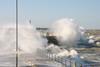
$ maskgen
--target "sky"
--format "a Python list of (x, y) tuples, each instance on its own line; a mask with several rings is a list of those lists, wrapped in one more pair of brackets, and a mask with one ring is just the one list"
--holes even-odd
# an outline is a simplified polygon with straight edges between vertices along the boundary
[[(38, 27), (48, 27), (54, 22), (60, 19), (65, 18), (70, 18), (74, 19), (75, 23), (76, 23), (84, 27), (85, 28), (96, 29), (100, 29), (100, 0), (19, 0), (18, 5), (19, 9), (18, 13), (19, 11), (19, 24), (24, 24), (28, 23), (29, 20), (31, 20), (32, 24)], [(0, 24), (8, 24), (13, 23), (15, 24), (15, 12), (16, 8), (15, 10), (16, 5), (15, 0), (0, 0)]]

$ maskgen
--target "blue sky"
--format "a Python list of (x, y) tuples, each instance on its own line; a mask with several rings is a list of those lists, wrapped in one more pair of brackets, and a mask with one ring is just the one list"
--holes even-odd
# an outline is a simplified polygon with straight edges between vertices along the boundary
[[(99, 28), (100, 30), (100, 0), (19, 0), (19, 23), (23, 23), (23, 24), (27, 22), (31, 19), (32, 20), (32, 24), (36, 26), (44, 27), (48, 27), (49, 25), (57, 20), (64, 18), (73, 18), (77, 24), (78, 24), (86, 28)], [(15, 23), (15, 0), (0, 0), (0, 24), (4, 24)]]

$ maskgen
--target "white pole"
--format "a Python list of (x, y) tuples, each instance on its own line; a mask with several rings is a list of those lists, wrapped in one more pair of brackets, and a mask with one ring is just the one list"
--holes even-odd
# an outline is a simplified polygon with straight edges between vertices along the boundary
[(16, 67), (18, 67), (18, 0), (16, 0)]

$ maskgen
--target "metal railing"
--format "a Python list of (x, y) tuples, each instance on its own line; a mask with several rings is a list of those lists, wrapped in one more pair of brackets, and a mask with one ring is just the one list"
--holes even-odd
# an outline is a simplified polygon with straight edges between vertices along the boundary
[(49, 60), (59, 62), (57, 63), (61, 63), (64, 67), (100, 67), (100, 62), (96, 63), (89, 64), (85, 63), (77, 62), (69, 57), (67, 58), (62, 58), (52, 54), (48, 53), (48, 56)]

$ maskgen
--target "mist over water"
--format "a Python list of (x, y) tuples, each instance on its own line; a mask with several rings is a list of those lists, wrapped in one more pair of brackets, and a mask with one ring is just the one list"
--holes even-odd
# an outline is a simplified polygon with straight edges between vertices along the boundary
[[(19, 25), (18, 34), (18, 40), (19, 50), (25, 53), (34, 53), (35, 52), (37, 48), (39, 48), (43, 47), (43, 44), (42, 39), (40, 35), (33, 27), (34, 26), (28, 25)], [(15, 27), (10, 25), (11, 26), (1, 26), (0, 29), (0, 48), (1, 46), (0, 53), (4, 52), (3, 53), (7, 52), (11, 52), (10, 53), (14, 51), (15, 51), (16, 45), (15, 47), (16, 43), (16, 31)]]
[(6, 54), (13, 53), (15, 50), (15, 46), (16, 40), (15, 36), (16, 32), (15, 33), (15, 28), (14, 28), (7, 26), (0, 26), (0, 48), (1, 46), (0, 50), (0, 54)]
[[(38, 53), (36, 52), (40, 49), (44, 49), (44, 45), (46, 44), (42, 39), (42, 38), (39, 33), (40, 32), (38, 32), (34, 29), (36, 28), (31, 25), (19, 25), (18, 32), (18, 44), (19, 56), (20, 60), (19, 58), (19, 64), (22, 65), (26, 65), (23, 63), (27, 60), (28, 60), (29, 57), (34, 58), (36, 56), (37, 56)], [(16, 51), (16, 30), (15, 25), (3, 25), (5, 26), (0, 26), (0, 60), (1, 58), (0, 62), (0, 66), (15, 66), (15, 59), (16, 55), (15, 57)]]

